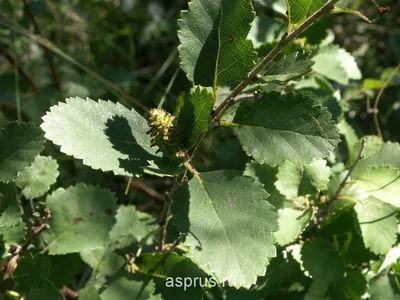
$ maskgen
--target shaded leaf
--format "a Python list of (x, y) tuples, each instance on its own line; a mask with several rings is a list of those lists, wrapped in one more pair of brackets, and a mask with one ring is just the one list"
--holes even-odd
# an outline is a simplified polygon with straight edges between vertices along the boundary
[(51, 185), (55, 183), (59, 174), (58, 169), (58, 162), (50, 157), (37, 156), (32, 164), (28, 167), (19, 173), (17, 179), (16, 177), (15, 183), (18, 187), (22, 189), (23, 195), (28, 199), (33, 199), (39, 197), (43, 195), (49, 190)]
[(188, 220), (183, 201), (189, 195), (178, 194), (174, 196), (179, 198), (179, 208), (175, 216), (181, 230), (189, 233), (186, 242), (190, 248), (189, 257), (202, 268), (214, 273), (220, 282), (227, 280), (235, 287), (248, 287), (256, 282), (257, 277), (265, 274), (268, 258), (277, 255), (274, 245), (275, 239), (272, 232), (277, 230), (277, 215), (273, 211), (273, 206), (266, 201), (268, 194), (261, 186), (255, 184), (253, 179), (241, 176), (240, 172), (231, 170), (213, 172), (196, 174), (190, 181), (188, 186), (190, 197)]
[(123, 248), (128, 246), (137, 241), (139, 242), (149, 234), (151, 230), (158, 227), (156, 220), (150, 215), (146, 213), (142, 212), (136, 210), (135, 206), (129, 205), (131, 206), (120, 206), (117, 211), (116, 218), (116, 224), (112, 229), (109, 234), (110, 241), (117, 243), (118, 248)]
[[(14, 272), (13, 277), (17, 282), (18, 286), (18, 290), (28, 294), (30, 290), (41, 287), (42, 281), (48, 279), (50, 272), (50, 263), (49, 258), (39, 254), (35, 256), (26, 255), (18, 262), (18, 266)], [(36, 275), (32, 276), (32, 271), (35, 270), (35, 274)]]
[(316, 72), (323, 75), (332, 80), (344, 85), (348, 84), (350, 79), (361, 79), (361, 73), (357, 65), (353, 56), (344, 50), (335, 45), (330, 45), (322, 48), (317, 53), (312, 59), (315, 63), (312, 68)]
[(345, 265), (343, 260), (339, 253), (335, 251), (331, 243), (327, 241), (320, 238), (314, 238), (304, 244), (301, 251), (301, 255), (304, 267), (310, 274), (314, 279), (319, 281), (323, 281), (327, 283), (333, 282), (339, 280), (344, 277), (345, 269)]
[[(377, 137), (370, 137), (366, 136), (366, 147), (364, 155), (364, 159), (360, 160), (357, 164), (353, 172), (353, 177), (357, 177), (359, 173), (360, 174), (365, 172), (369, 169), (385, 165), (389, 165), (395, 168), (400, 169), (400, 147), (399, 143), (389, 142), (382, 143)], [(353, 153), (359, 153), (360, 145), (359, 141), (354, 147)], [(353, 156), (350, 161), (351, 162), (355, 161), (355, 157)]]
[(346, 143), (347, 148), (349, 152), (349, 156), (351, 157), (359, 154), (354, 152), (354, 147), (353, 149), (354, 144), (358, 141), (358, 137), (355, 132), (354, 128), (349, 125), (344, 118), (336, 125), (339, 129), (340, 134), (343, 135)]
[(184, 146), (188, 149), (192, 147), (201, 133), (205, 132), (210, 124), (211, 120), (211, 114), (213, 107), (214, 100), (213, 98), (213, 94), (208, 92), (205, 88), (198, 87), (190, 93), (190, 98), (186, 100), (180, 112), (178, 120), (178, 127), (182, 136)]
[(288, 23), (288, 32), (290, 32), (292, 27), (300, 24), (304, 21), (307, 16), (311, 3), (312, 4), (313, 0), (286, 0), (287, 5)]
[(276, 232), (274, 234), (279, 245), (286, 245), (292, 242), (302, 233), (309, 223), (312, 218), (313, 214), (312, 208), (304, 211), (297, 209), (287, 208), (283, 208), (278, 210), (278, 218), (279, 230)]
[(0, 236), (2, 236), (2, 239), (9, 244), (18, 244), (22, 243), (25, 239), (27, 232), (27, 228), (25, 222), (21, 221), (19, 223), (13, 226), (7, 227), (6, 226), (2, 227), (0, 225)]
[(22, 209), (19, 200), (17, 196), (15, 187), (11, 184), (0, 183), (0, 227), (11, 227), (16, 225), (22, 222)]
[(74, 254), (62, 255), (54, 255), (48, 257), (51, 263), (50, 273), (49, 277), (56, 287), (60, 289), (65, 285), (67, 285), (73, 282), (75, 278), (76, 274), (78, 274), (80, 270), (81, 264), (81, 260), (78, 254)]
[(279, 167), (279, 171), (277, 175), (278, 180), (274, 183), (280, 193), (290, 199), (299, 196), (303, 196), (310, 195), (314, 197), (317, 194), (322, 190), (327, 188), (327, 185), (329, 181), (330, 173), (330, 168), (326, 164), (326, 160), (316, 160), (309, 164), (300, 164), (291, 162), (287, 162)]
[[(83, 163), (95, 169), (100, 169), (104, 171), (112, 171), (117, 175), (133, 175), (128, 171), (132, 168), (135, 172), (142, 166), (147, 166), (147, 160), (154, 159), (155, 150), (151, 148), (150, 136), (145, 133), (149, 130), (147, 121), (134, 110), (130, 110), (119, 104), (115, 104), (109, 101), (100, 100), (96, 102), (88, 98), (85, 100), (77, 97), (66, 99), (66, 103), (60, 103), (52, 107), (43, 118), (42, 128), (45, 132), (45, 137), (61, 147), (61, 151), (78, 159), (82, 159)], [(121, 166), (122, 162), (127, 163), (129, 167)], [(108, 130), (107, 135), (104, 130)]]
[(376, 168), (368, 169), (363, 172), (357, 173), (351, 177), (355, 180), (354, 185), (357, 188), (363, 191), (368, 195), (372, 196), (380, 200), (400, 208), (400, 200), (398, 194), (400, 190), (400, 170), (392, 168), (388, 166), (382, 166)]
[(346, 271), (346, 277), (330, 286), (329, 296), (330, 296), (332, 300), (350, 300), (359, 299), (363, 296), (367, 289), (367, 282), (364, 276), (360, 270), (355, 269), (351, 269)]
[(251, 40), (256, 48), (260, 47), (264, 44), (272, 43), (280, 39), (286, 31), (284, 22), (278, 19), (267, 16), (256, 16), (252, 22), (250, 31), (247, 38)]
[(379, 276), (373, 280), (370, 284), (368, 292), (370, 295), (370, 300), (397, 300), (399, 299), (400, 291), (399, 287), (396, 287), (396, 283), (394, 281), (392, 276), (388, 274), (387, 275)]
[(285, 82), (293, 80), (310, 72), (314, 62), (308, 59), (308, 53), (303, 53), (295, 52), (275, 62), (274, 61), (268, 64), (263, 75), (262, 80), (266, 82)]
[(49, 222), (50, 228), (42, 234), (43, 238), (49, 245), (49, 254), (61, 254), (78, 252), (87, 249), (103, 248), (105, 242), (108, 238), (108, 234), (115, 222), (115, 214), (117, 206), (114, 194), (107, 190), (102, 188), (78, 184), (67, 189), (59, 188), (46, 198), (46, 204), (50, 209), (52, 217)]
[(253, 66), (256, 55), (251, 41), (246, 39), (254, 16), (251, 2), (247, 0), (239, 0), (235, 1), (227, 0), (194, 0), (189, 3), (189, 10), (182, 12), (181, 17), (178, 21), (179, 27), (178, 36), (181, 43), (179, 50), (181, 61), (181, 67), (187, 74), (189, 79), (196, 84), (208, 87), (213, 87), (214, 93), (218, 87), (227, 83), (241, 81), (247, 77), (247, 74)]
[(153, 281), (141, 281), (135, 280), (137, 276), (127, 274), (124, 276), (120, 276), (107, 287), (104, 292), (101, 293), (100, 298), (102, 300), (129, 300), (133, 299), (138, 300), (147, 300), (153, 294), (155, 290), (155, 286)]
[(380, 201), (377, 199), (371, 197), (360, 201), (355, 205), (354, 210), (356, 214), (364, 243), (366, 247), (376, 254), (386, 254), (391, 248), (397, 239), (398, 230), (397, 225), (396, 210), (389, 205)]
[(44, 147), (43, 145), (45, 141), (42, 130), (31, 123), (20, 123), (14, 122), (6, 124), (6, 126), (0, 130), (0, 181), (7, 182), (17, 177), (17, 173), (21, 171), (32, 163), (37, 155), (41, 152)]
[(60, 295), (60, 291), (56, 288), (52, 282), (48, 280), (43, 280), (40, 285), (40, 286), (31, 290), (25, 297), (26, 300), (51, 300), (58, 299)]
[(304, 298), (304, 300), (318, 300), (325, 299), (329, 286), (329, 283), (325, 281), (318, 278), (316, 278), (312, 283), (309, 288)]
[(247, 164), (243, 175), (251, 177), (255, 179), (255, 183), (263, 185), (265, 190), (270, 194), (276, 189), (275, 185), (274, 184), (276, 180), (276, 176), (278, 172), (278, 167), (272, 167), (266, 164), (260, 164), (256, 162), (252, 162)]
[(331, 119), (331, 115), (326, 108), (322, 108), (318, 105), (314, 105), (315, 101), (314, 97), (310, 94), (299, 93), (283, 95), (273, 92), (262, 95), (264, 96), (261, 100), (243, 102), (239, 107), (233, 122), (234, 130), (247, 154), (252, 156), (257, 162), (272, 165), (283, 163), (287, 159), (304, 163), (310, 163), (313, 158), (322, 158), (328, 156), (337, 144), (339, 140), (338, 131)]
[[(137, 263), (140, 268), (145, 274), (152, 275), (156, 284), (157, 290), (161, 295), (163, 300), (188, 299), (201, 299), (203, 293), (199, 282), (199, 280), (204, 287), (209, 276), (196, 265), (190, 259), (180, 256), (175, 253), (162, 253), (154, 255), (146, 254), (141, 256), (137, 261)], [(182, 288), (183, 281), (188, 285)], [(210, 284), (213, 283), (209, 279)], [(192, 283), (196, 281), (196, 285)]]

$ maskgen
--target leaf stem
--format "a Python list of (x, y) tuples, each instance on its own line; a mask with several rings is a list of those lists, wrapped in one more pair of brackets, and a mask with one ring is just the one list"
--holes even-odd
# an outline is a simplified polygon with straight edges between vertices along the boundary
[(229, 106), (230, 102), (230, 99), (235, 99), (248, 85), (257, 81), (259, 74), (281, 51), (281, 50), (303, 32), (312, 24), (316, 21), (321, 17), (329, 12), (339, 0), (329, 0), (320, 8), (305, 20), (301, 25), (291, 32), (283, 35), (281, 39), (278, 43), (248, 75), (247, 79), (244, 80), (237, 86), (234, 89), (224, 100), (216, 109), (213, 116), (213, 121), (218, 121)]

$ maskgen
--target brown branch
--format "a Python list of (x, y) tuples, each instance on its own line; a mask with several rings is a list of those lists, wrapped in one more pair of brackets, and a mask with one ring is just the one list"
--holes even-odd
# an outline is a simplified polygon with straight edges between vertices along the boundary
[[(33, 89), (35, 93), (40, 94), (40, 90), (39, 90), (31, 79), (25, 72), (19, 64), (17, 66), (17, 70), (20, 75), (25, 79), (32, 88)], [(16, 64), (16, 63), (13, 57), (2, 48), (0, 46), (0, 54), (3, 54), (5, 58), (9, 61), (12, 66), (15, 66)]]
[(388, 85), (394, 77), (399, 70), (400, 68), (400, 63), (399, 63), (392, 73), (387, 79), (384, 83), (377, 96), (376, 100), (374, 104), (374, 111), (373, 109), (374, 115), (374, 121), (377, 132), (380, 139), (382, 140), (383, 138), (382, 132), (379, 124), (378, 115), (378, 106), (382, 95), (384, 91), (387, 87)]
[[(59, 76), (55, 68), (51, 52), (45, 47), (42, 47), (44, 50), (45, 55), (47, 60), (54, 80), (58, 89), (61, 90), (61, 82), (59, 78)], [(37, 35), (41, 35), (40, 29), (39, 28), (37, 24), (33, 13), (29, 5), (28, 0), (22, 0), (24, 5), (25, 10), (32, 23), (34, 27), (34, 30)]]
[(196, 176), (197, 172), (190, 164), (198, 147), (203, 140), (207, 133), (219, 123), (219, 120), (228, 107), (235, 103), (235, 99), (248, 85), (257, 81), (260, 76), (259, 72), (267, 66), (281, 51), (284, 47), (292, 41), (300, 34), (305, 31), (308, 27), (322, 16), (329, 12), (339, 0), (330, 0), (307, 19), (297, 28), (288, 34), (285, 34), (280, 41), (268, 55), (249, 73), (248, 77), (237, 86), (223, 101), (216, 109), (213, 115), (211, 123), (207, 131), (201, 134), (200, 134), (193, 147), (184, 154), (184, 164), (187, 169), (181, 178), (176, 180), (170, 192), (165, 194), (165, 202), (164, 209), (161, 216), (160, 227), (161, 225), (160, 238), (158, 250), (163, 251), (165, 247), (165, 240), (167, 227), (172, 204), (172, 196), (176, 188), (185, 181), (186, 175), (188, 169)]
[(243, 81), (237, 86), (234, 89), (223, 101), (216, 109), (214, 113), (213, 120), (218, 121), (229, 106), (230, 100), (235, 98), (237, 96), (249, 85), (257, 81), (260, 72), (280, 53), (282, 49), (302, 33), (311, 25), (321, 17), (329, 12), (339, 0), (330, 0), (326, 3), (313, 14), (306, 19), (301, 25), (294, 30), (288, 34), (287, 33), (283, 36), (279, 42), (259, 64), (248, 74), (248, 78)]
[(63, 286), (62, 292), (64, 296), (74, 299), (78, 298), (79, 295), (77, 291), (75, 291), (70, 288), (66, 286)]
[(41, 233), (49, 228), (48, 221), (51, 217), (50, 209), (46, 208), (45, 211), (46, 215), (43, 217), (41, 219), (39, 213), (33, 213), (34, 219), (34, 223), (32, 226), (29, 236), (21, 246), (16, 246), (12, 245), (10, 248), (10, 252), (12, 252), (12, 256), (8, 262), (4, 278), (5, 279), (9, 278), (12, 274), (19, 260), (27, 251), (29, 247), (33, 242)]
[(139, 179), (131, 181), (131, 185), (133, 188), (141, 190), (147, 194), (151, 197), (152, 197), (159, 200), (164, 200), (164, 196), (153, 189), (146, 184), (146, 183)]
[[(171, 190), (172, 191), (165, 193), (165, 202), (163, 211), (161, 215), (160, 228), (161, 226), (160, 233), (160, 238), (158, 250), (162, 252), (165, 248), (165, 244), (167, 229), (170, 214), (173, 201), (172, 196), (173, 191)], [(176, 184), (175, 183), (173, 187), (173, 188), (178, 185)]]

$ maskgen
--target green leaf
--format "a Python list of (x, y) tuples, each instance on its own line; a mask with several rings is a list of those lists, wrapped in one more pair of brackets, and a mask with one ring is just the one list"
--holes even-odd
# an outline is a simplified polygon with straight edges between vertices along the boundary
[(46, 204), (50, 209), (52, 217), (49, 222), (50, 229), (44, 232), (42, 236), (49, 245), (49, 254), (61, 254), (78, 252), (87, 249), (102, 248), (108, 238), (108, 234), (115, 222), (115, 214), (117, 206), (114, 194), (107, 190), (102, 188), (78, 184), (67, 189), (59, 188), (46, 198)]
[(332, 80), (344, 85), (348, 84), (350, 79), (355, 79), (353, 80), (361, 79), (361, 73), (357, 65), (353, 56), (344, 50), (335, 45), (330, 45), (322, 48), (317, 53), (312, 59), (315, 63), (312, 68), (316, 72), (323, 75)]
[(183, 142), (184, 146), (188, 149), (192, 147), (201, 133), (205, 132), (210, 124), (211, 120), (211, 114), (213, 106), (214, 101), (213, 94), (208, 92), (207, 89), (198, 87), (191, 92), (190, 99), (186, 100), (180, 112), (178, 120), (178, 128), (182, 137)]
[(147, 121), (134, 110), (130, 110), (119, 104), (101, 100), (96, 102), (88, 98), (85, 100), (77, 98), (66, 98), (66, 103), (60, 103), (52, 107), (43, 118), (42, 128), (45, 132), (45, 137), (61, 147), (61, 151), (78, 159), (82, 159), (84, 164), (96, 169), (100, 169), (104, 171), (112, 171), (117, 175), (132, 175), (140, 172), (140, 167), (148, 165), (147, 161), (155, 159), (155, 149), (151, 148), (150, 136), (145, 133), (149, 130)]
[[(190, 233), (185, 241), (190, 248), (189, 257), (201, 267), (213, 273), (221, 282), (227, 280), (235, 287), (248, 287), (256, 282), (257, 277), (265, 274), (268, 257), (276, 256), (276, 250), (273, 244), (275, 240), (272, 232), (277, 230), (277, 215), (273, 211), (273, 206), (266, 201), (268, 194), (262, 187), (254, 183), (253, 179), (241, 176), (240, 172), (231, 170), (220, 171), (196, 174), (190, 181), (187, 187), (183, 187), (178, 194), (174, 196), (179, 207), (175, 217), (182, 231)], [(189, 209), (182, 199), (187, 199), (190, 195)]]
[(135, 206), (129, 205), (131, 206), (120, 206), (117, 211), (116, 218), (116, 224), (109, 233), (110, 241), (118, 244), (118, 248), (124, 248), (132, 244), (133, 242), (137, 241), (139, 242), (148, 235), (151, 230), (158, 227), (155, 219), (150, 215), (146, 213), (142, 212), (136, 210)]
[(400, 290), (398, 286), (396, 288), (396, 284), (393, 279), (394, 278), (390, 274), (386, 274), (388, 275), (379, 276), (373, 280), (370, 284), (370, 286), (368, 292), (370, 295), (370, 300), (398, 300), (399, 298)]
[(81, 260), (78, 254), (74, 254), (60, 255), (54, 255), (48, 257), (51, 263), (50, 274), (49, 278), (50, 278), (56, 287), (61, 289), (64, 285), (68, 285), (74, 281), (76, 274), (79, 274), (81, 266)]
[(285, 25), (283, 21), (276, 18), (272, 18), (268, 16), (256, 16), (252, 22), (250, 31), (247, 38), (251, 40), (256, 48), (258, 48), (265, 44), (269, 44), (279, 40), (286, 31)]
[(246, 39), (250, 29), (250, 25), (254, 17), (254, 13), (252, 7), (251, 2), (247, 0), (239, 0), (235, 1), (227, 0), (194, 0), (189, 3), (189, 10), (182, 12), (180, 21), (178, 20), (179, 27), (178, 36), (181, 43), (179, 50), (181, 61), (181, 67), (187, 74), (189, 79), (195, 84), (207, 87), (213, 87), (214, 95), (218, 86), (233, 82), (238, 82), (248, 77), (247, 74), (254, 65), (253, 61), (256, 57), (252, 42)]
[(17, 196), (15, 187), (11, 184), (0, 183), (0, 227), (11, 227), (19, 224), (22, 220), (21, 215), (22, 217), (22, 208), (20, 204), (20, 201)]
[(292, 27), (301, 24), (306, 18), (311, 4), (312, 4), (313, 0), (286, 0), (288, 11), (287, 9), (288, 19), (288, 32), (290, 32)]
[[(358, 162), (356, 168), (362, 169), (358, 166), (364, 166), (363, 169), (378, 166), (386, 163), (382, 163), (370, 165), (366, 165), (365, 162), (370, 160), (369, 158), (380, 150), (382, 146), (382, 142), (378, 136), (365, 136), (361, 139), (359, 139), (352, 144), (351, 154), (349, 158), (348, 165), (353, 164), (357, 159), (361, 149), (362, 144), (362, 140), (365, 140), (365, 147), (363, 155), (363, 159)], [(376, 155), (376, 158), (381, 159), (381, 155)]]
[(39, 287), (33, 289), (26, 295), (24, 299), (29, 300), (50, 300), (59, 299), (60, 295), (60, 291), (55, 287), (51, 281), (47, 280), (42, 280)]
[(329, 283), (325, 281), (318, 278), (316, 278), (312, 283), (309, 288), (306, 295), (305, 294), (304, 300), (318, 300), (325, 299), (329, 286)]
[[(399, 143), (387, 142), (383, 143), (376, 137), (370, 137), (366, 136), (366, 147), (364, 155), (364, 159), (360, 160), (357, 164), (352, 174), (352, 177), (357, 177), (359, 174), (364, 173), (369, 169), (382, 166), (384, 165), (388, 165), (394, 168), (400, 169), (400, 147)], [(354, 147), (353, 153), (355, 154), (350, 159), (350, 163), (354, 162), (356, 154), (357, 156), (362, 143), (358, 142)]]
[[(33, 257), (29, 255), (24, 256), (18, 263), (17, 267), (13, 274), (13, 278), (17, 281), (18, 285), (18, 290), (27, 293), (32, 289), (40, 287), (43, 280), (48, 279), (50, 272), (50, 263), (49, 258), (39, 254)], [(32, 271), (35, 271), (35, 275), (32, 277)]]
[[(199, 278), (202, 284), (205, 283), (209, 276), (189, 259), (178, 255), (173, 252), (171, 253), (162, 253), (153, 255), (145, 254), (136, 260), (136, 263), (141, 270), (146, 274), (153, 276), (156, 284), (156, 289), (162, 295), (162, 299), (166, 300), (185, 299), (202, 299), (202, 289), (198, 282)], [(188, 284), (186, 287), (179, 286), (179, 281), (184, 277), (184, 282)], [(196, 284), (189, 284), (193, 282), (197, 280)]]
[(254, 178), (256, 184), (261, 184), (263, 185), (265, 190), (270, 194), (276, 189), (274, 183), (276, 180), (276, 176), (278, 172), (278, 167), (272, 167), (266, 164), (260, 164), (258, 163), (253, 161), (253, 162), (247, 164), (244, 173), (245, 176), (248, 176)]
[(141, 281), (135, 280), (137, 276), (131, 274), (127, 274), (124, 276), (120, 276), (108, 286), (104, 292), (100, 296), (100, 300), (129, 300), (133, 299), (138, 300), (147, 300), (153, 294), (155, 290), (155, 286), (153, 281)]
[(29, 123), (18, 123), (14, 122), (6, 124), (6, 126), (0, 130), (0, 181), (7, 182), (17, 177), (17, 173), (21, 171), (32, 163), (37, 155), (42, 151), (45, 140), (43, 137), (43, 132), (33, 124)]
[(28, 167), (19, 173), (17, 179), (16, 177), (15, 183), (18, 187), (22, 189), (22, 194), (28, 199), (33, 199), (39, 197), (43, 195), (49, 190), (51, 185), (55, 183), (59, 174), (58, 169), (58, 162), (50, 157), (37, 156), (32, 164)]
[(398, 194), (400, 190), (400, 170), (392, 168), (388, 166), (382, 166), (376, 168), (368, 169), (361, 173), (361, 172), (354, 175), (352, 177), (355, 181), (354, 186), (355, 186), (363, 191), (368, 195), (372, 196), (380, 200), (400, 208), (400, 200)]
[(271, 62), (266, 68), (262, 80), (266, 82), (285, 82), (293, 80), (310, 72), (314, 62), (308, 59), (309, 54), (305, 52), (303, 53), (295, 52), (275, 62)]
[(94, 285), (93, 285), (84, 286), (86, 287), (80, 290), (79, 291), (79, 300), (100, 300), (100, 296), (98, 291)]
[[(338, 128), (341, 135), (343, 135), (346, 143), (347, 148), (349, 152), (349, 156), (352, 157), (355, 153), (353, 148), (354, 144), (358, 141), (358, 137), (353, 127), (348, 123), (347, 123), (345, 119), (342, 119), (337, 125)], [(357, 153), (356, 153), (357, 156), (359, 154)]]
[(320, 159), (312, 162), (312, 163), (303, 165), (303, 164), (294, 163), (289, 161), (279, 167), (279, 171), (277, 175), (278, 180), (274, 183), (280, 193), (290, 199), (296, 197), (310, 195), (314, 197), (322, 190), (327, 188), (327, 185), (329, 181), (330, 173), (330, 168), (326, 164), (325, 160)]
[(397, 225), (396, 210), (389, 205), (380, 201), (377, 199), (371, 197), (360, 201), (355, 205), (354, 210), (356, 214), (364, 243), (366, 247), (376, 254), (386, 254), (391, 248), (397, 239), (397, 234), (398, 230)]
[(328, 283), (333, 282), (339, 280), (344, 277), (345, 269), (345, 265), (343, 260), (339, 253), (335, 251), (331, 243), (327, 241), (320, 238), (314, 238), (303, 245), (301, 252), (304, 269), (305, 268), (315, 280), (320, 280)]
[(273, 166), (282, 163), (286, 160), (297, 161), (303, 163), (309, 163), (315, 158), (322, 158), (328, 156), (331, 151), (335, 148), (339, 140), (338, 131), (334, 123), (331, 119), (331, 115), (326, 108), (314, 104), (316, 100), (310, 93), (301, 93), (282, 95), (273, 92), (264, 94), (262, 99), (253, 102), (249, 101), (243, 102), (238, 109), (232, 125), (237, 136), (247, 154), (252, 156), (259, 163), (266, 163)]
[(304, 230), (312, 219), (313, 213), (312, 208), (304, 211), (298, 209), (288, 208), (278, 209), (278, 218), (279, 230), (274, 233), (278, 244), (283, 246), (288, 244), (294, 241)]
[[(86, 249), (80, 252), (80, 255), (83, 261), (90, 266), (93, 270), (91, 278), (94, 282), (96, 286), (96, 289), (100, 289), (106, 285), (107, 285), (107, 280), (112, 277), (120, 271), (126, 266), (126, 261), (123, 257), (119, 255), (111, 248), (105, 246), (105, 247), (93, 249)], [(104, 241), (104, 245), (106, 245), (107, 241)]]
[(25, 222), (22, 221), (16, 225), (8, 227), (7, 226), (1, 227), (0, 225), (0, 236), (2, 236), (2, 239), (9, 244), (20, 244), (24, 241), (26, 236), (27, 230)]

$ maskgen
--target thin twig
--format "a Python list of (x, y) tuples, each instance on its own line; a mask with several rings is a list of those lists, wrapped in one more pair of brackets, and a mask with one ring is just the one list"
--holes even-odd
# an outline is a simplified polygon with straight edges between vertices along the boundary
[(374, 121), (377, 132), (380, 139), (382, 140), (383, 138), (382, 132), (379, 124), (378, 115), (378, 106), (382, 95), (384, 91), (387, 87), (388, 85), (394, 77), (399, 70), (400, 66), (400, 63), (399, 63), (392, 73), (387, 79), (384, 83), (378, 94), (374, 104)]
[[(52, 76), (56, 84), (57, 88), (57, 89), (61, 90), (61, 82), (59, 78), (59, 76), (55, 68), (51, 52), (45, 47), (43, 47), (45, 54), (47, 60), (52, 74)], [(35, 33), (39, 35), (41, 35), (41, 33), (36, 21), (33, 13), (31, 9), (27, 0), (22, 0), (27, 14), (33, 25)]]
[(263, 70), (281, 51), (281, 50), (299, 35), (302, 33), (311, 25), (321, 17), (329, 12), (339, 0), (330, 0), (325, 4), (313, 14), (309, 17), (298, 27), (294, 30), (288, 34), (283, 35), (280, 41), (258, 65), (249, 73), (248, 78), (243, 81), (237, 86), (234, 89), (217, 108), (214, 113), (213, 120), (219, 120), (223, 113), (226, 109), (229, 103), (230, 99), (234, 99), (241, 92), (250, 84), (256, 82), (259, 76), (259, 72)]
[(126, 101), (121, 101), (122, 100), (128, 100), (147, 113), (150, 110), (144, 105), (136, 98), (130, 95), (126, 92), (97, 73), (90, 68), (82, 64), (66, 53), (59, 48), (50, 41), (46, 39), (39, 35), (30, 32), (16, 23), (8, 20), (0, 15), (0, 24), (5, 26), (18, 33), (23, 35), (27, 38), (37, 43), (55, 53), (71, 63), (91, 76), (95, 79), (102, 83), (107, 89), (117, 97), (121, 98), (120, 102), (126, 105), (130, 104)]
[(75, 291), (70, 288), (66, 286), (63, 286), (62, 292), (64, 296), (68, 297), (69, 298), (75, 299), (78, 298), (79, 295), (77, 291)]
[(169, 218), (173, 201), (172, 196), (173, 191), (172, 190), (169, 192), (165, 193), (165, 202), (163, 211), (161, 216), (160, 227), (160, 238), (158, 250), (163, 251), (165, 247), (165, 244), (167, 229)]
[(359, 161), (364, 157), (364, 155), (366, 147), (366, 140), (362, 138), (361, 143), (361, 147), (357, 157), (351, 166), (350, 166), (346, 175), (340, 184), (334, 196), (328, 201), (326, 206), (326, 210), (329, 210), (335, 200), (339, 198), (340, 194), (345, 186), (351, 174), (354, 170)]
[(160, 224), (161, 228), (159, 245), (158, 250), (163, 251), (165, 244), (165, 240), (167, 227), (172, 204), (172, 196), (175, 190), (185, 180), (187, 170), (190, 170), (196, 177), (197, 172), (190, 163), (192, 160), (197, 149), (207, 133), (218, 124), (221, 117), (228, 107), (235, 103), (235, 99), (248, 85), (257, 81), (260, 77), (259, 72), (263, 69), (280, 53), (282, 49), (300, 34), (305, 31), (308, 27), (322, 16), (329, 12), (339, 0), (330, 0), (307, 19), (297, 28), (288, 34), (285, 34), (280, 41), (268, 55), (249, 73), (248, 77), (237, 86), (223, 101), (216, 109), (213, 115), (211, 123), (207, 131), (199, 135), (193, 147), (189, 150), (185, 156), (184, 164), (187, 169), (181, 179), (177, 179), (172, 187), (170, 192), (165, 194), (165, 203)]
[[(182, 183), (186, 181), (188, 168), (187, 168), (183, 174), (182, 174), (180, 178), (177, 177), (170, 191), (165, 193), (165, 199), (163, 212), (162, 212), (160, 220), (160, 237), (158, 251), (163, 251), (165, 248), (165, 243), (168, 224), (168, 223), (170, 219), (171, 208), (173, 203), (173, 199), (172, 197), (175, 192)], [(197, 173), (197, 171), (193, 168), (192, 172), (193, 171)], [(187, 160), (185, 160), (184, 165), (186, 161)]]
[(139, 189), (143, 191), (150, 196), (159, 200), (164, 200), (164, 196), (148, 186), (146, 183), (141, 180), (137, 179), (139, 180), (134, 180), (131, 182), (131, 186), (134, 188)]
[(25, 241), (21, 246), (10, 246), (10, 252), (12, 252), (12, 256), (8, 262), (6, 271), (4, 276), (4, 280), (5, 279), (9, 278), (12, 274), (19, 260), (27, 251), (29, 247), (33, 242), (41, 233), (49, 228), (48, 221), (51, 217), (50, 209), (46, 208), (45, 211), (46, 215), (43, 217), (41, 219), (39, 213), (34, 213), (33, 215), (35, 219), (33, 224), (29, 235)]
[[(40, 91), (36, 86), (32, 80), (21, 67), (18, 63), (17, 69), (18, 71), (18, 72), (28, 83), (34, 91), (35, 93), (40, 94)], [(12, 66), (15, 66), (16, 63), (13, 57), (2, 48), (0, 46), (0, 54), (3, 54), (5, 58), (9, 61)]]

